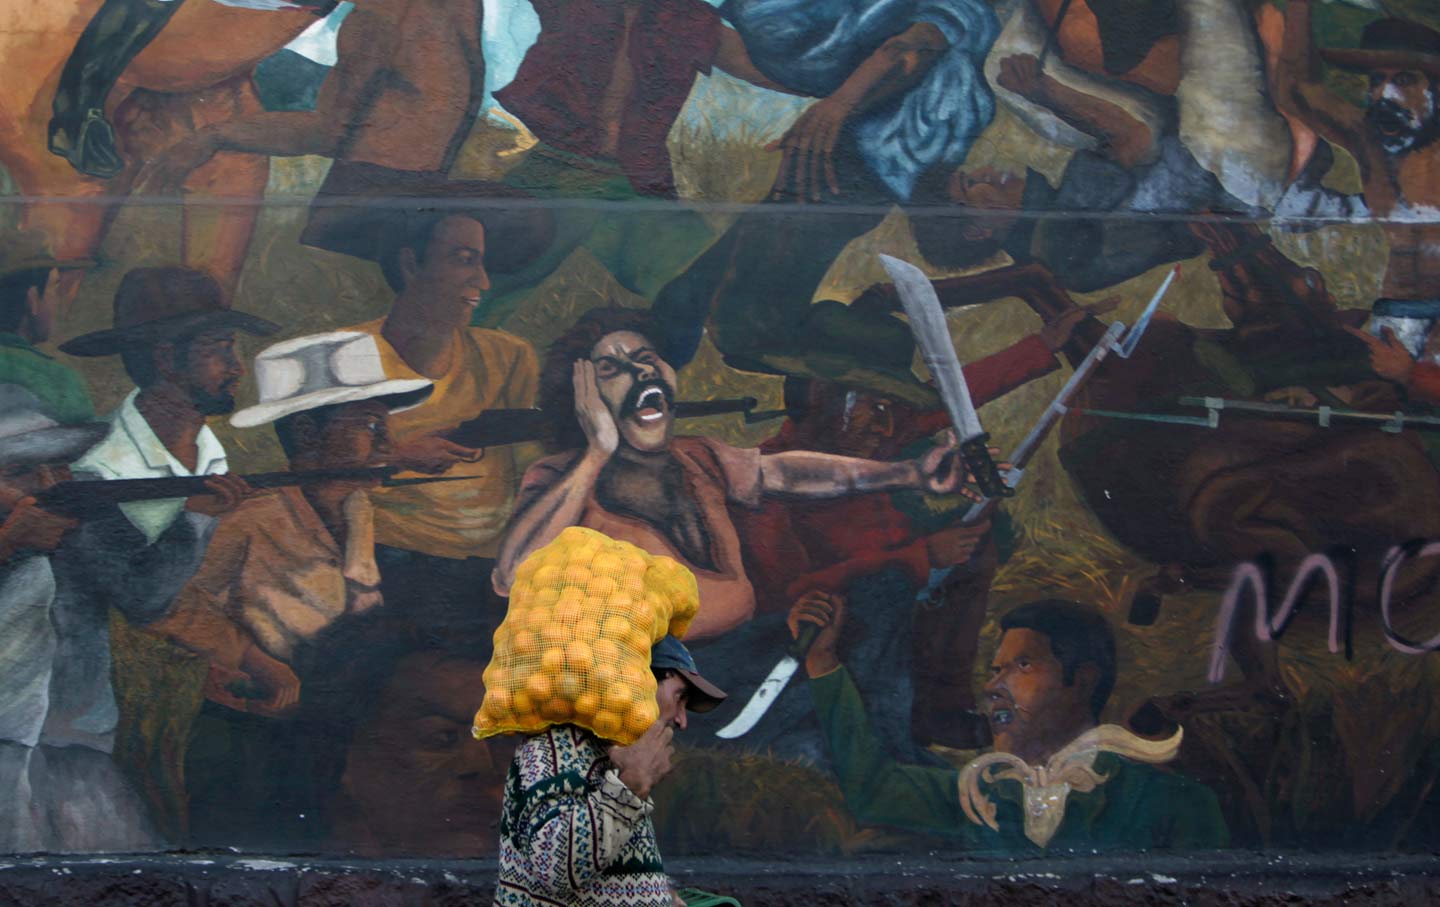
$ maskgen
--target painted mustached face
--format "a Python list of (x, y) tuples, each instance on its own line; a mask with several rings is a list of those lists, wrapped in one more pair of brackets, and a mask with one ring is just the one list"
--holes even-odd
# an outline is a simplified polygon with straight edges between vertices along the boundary
[(656, 451), (664, 449), (670, 441), (674, 423), (675, 372), (657, 353), (648, 338), (635, 332), (621, 331), (604, 336), (592, 349), (591, 360), (595, 367), (597, 388), (616, 423), (624, 444), (641, 451)]
[(1382, 146), (1388, 153), (1397, 154), (1412, 150), (1434, 138), (1437, 134), (1436, 103), (1432, 81), (1426, 73), (1417, 70), (1383, 69), (1370, 73), (1369, 104), (1366, 116), (1368, 124), (1378, 137)]

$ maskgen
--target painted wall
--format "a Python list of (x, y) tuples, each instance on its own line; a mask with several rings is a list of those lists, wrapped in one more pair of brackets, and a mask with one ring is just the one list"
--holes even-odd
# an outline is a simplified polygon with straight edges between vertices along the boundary
[[(848, 855), (878, 851), (1043, 857), (1062, 853), (1239, 850), (1428, 851), (1436, 845), (1435, 576), (1440, 280), (1435, 234), (1440, 24), (1424, 2), (834, 0), (797, 2), (397, 0), (334, 7), (247, 0), (1, 0), (0, 385), (0, 551), (0, 852), (194, 849), (468, 858), (496, 853), (506, 776), (521, 738), (470, 735), (519, 563), (566, 524), (588, 524), (694, 569), (702, 605), (686, 641), (702, 673), (731, 695), (676, 734), (674, 768), (654, 790), (656, 836), (665, 855)], [(931, 279), (980, 420), (1015, 492), (990, 505), (945, 450), (951, 418), (881, 254), (918, 265)], [(260, 490), (216, 481), (156, 504), (45, 497), (52, 482), (220, 472), (236, 475), (391, 465), (404, 471)], [(719, 414), (688, 417), (676, 403), (736, 401)], [(79, 429), (42, 446), (36, 418)], [(467, 481), (379, 487), (400, 477)]]

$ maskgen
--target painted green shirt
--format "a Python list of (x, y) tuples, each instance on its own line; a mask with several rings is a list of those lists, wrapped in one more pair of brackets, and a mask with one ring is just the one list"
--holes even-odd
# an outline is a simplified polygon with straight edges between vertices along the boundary
[(1006, 780), (980, 786), (995, 802), (998, 831), (969, 822), (960, 803), (957, 769), (897, 763), (873, 732), (850, 672), (843, 668), (810, 682), (811, 692), (848, 807), (859, 821), (951, 838), (968, 853), (1024, 856), (1067, 851), (1174, 849), (1215, 849), (1228, 845), (1228, 831), (1215, 796), (1209, 789), (1189, 779), (1105, 751), (1098, 755), (1093, 767), (1109, 779), (1091, 792), (1071, 792), (1063, 821), (1046, 850), (1024, 837), (1020, 783)]
[(18, 385), (32, 392), (47, 407), (58, 422), (65, 424), (94, 420), (95, 416), (93, 404), (86, 384), (78, 373), (40, 350), (18, 335), (11, 333), (0, 333), (0, 382)]

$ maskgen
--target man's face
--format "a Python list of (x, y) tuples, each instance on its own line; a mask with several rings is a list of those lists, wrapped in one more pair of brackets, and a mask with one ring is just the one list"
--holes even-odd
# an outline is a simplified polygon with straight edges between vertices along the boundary
[(1078, 683), (1064, 684), (1062, 665), (1055, 657), (1048, 636), (1029, 629), (1009, 629), (1003, 636), (990, 666), (990, 679), (984, 687), (984, 707), (990, 724), (996, 751), (1026, 754), (1037, 741), (1044, 741), (1059, 727), (1074, 727), (1077, 709), (1089, 716), (1089, 692)]
[(837, 385), (828, 387), (823, 392), (826, 398), (823, 404), (824, 420), (821, 433), (828, 442), (826, 452), (870, 459), (889, 457), (895, 454), (893, 442), (897, 435), (897, 427), (911, 410), (890, 398), (857, 390), (848, 390)]
[(484, 227), (476, 220), (462, 216), (449, 216), (436, 225), (423, 257), (416, 258), (412, 250), (404, 251), (405, 295), (423, 307), (429, 319), (439, 326), (462, 326), (468, 323), (484, 292), (491, 286), (485, 266), (486, 235)]
[(1411, 150), (1433, 139), (1436, 133), (1436, 102), (1432, 81), (1426, 73), (1418, 70), (1389, 68), (1372, 71), (1369, 76), (1367, 121), (1387, 153), (1398, 154)]
[(662, 725), (673, 726), (678, 730), (685, 730), (688, 724), (687, 709), (690, 688), (688, 682), (681, 677), (672, 674), (657, 684), (656, 696), (659, 707), (659, 721)]
[(672, 436), (674, 417), (673, 410), (676, 380), (675, 372), (658, 354), (645, 336), (629, 331), (621, 331), (606, 335), (592, 349), (591, 360), (595, 367), (598, 392), (615, 420), (623, 442), (636, 450), (651, 452), (666, 449)]
[(234, 332), (208, 332), (196, 336), (187, 343), (175, 348), (175, 369), (170, 377), (186, 391), (197, 411), (206, 416), (229, 414), (235, 407), (234, 394), (246, 373)]
[[(358, 728), (348, 753), (342, 788), (356, 808), (356, 818), (378, 844), (380, 855), (419, 855), (439, 857), (472, 857), (494, 851), (498, 837), (493, 824), (500, 818), (504, 784), (516, 748), (512, 738), (473, 739), (471, 729), (475, 706), (483, 695), (483, 664), (424, 651), (403, 659), (367, 723)], [(342, 845), (359, 832), (342, 824), (336, 831)]]
[(367, 400), (344, 405), (326, 421), (320, 434), (322, 468), (337, 469), (376, 467), (385, 465), (390, 452), (388, 425), (388, 407), (375, 400)]
[(962, 231), (963, 239), (973, 242), (985, 242), (1004, 235), (1014, 224), (1022, 207), (1026, 181), (1025, 177), (991, 167), (982, 167), (973, 169), (958, 169), (952, 174), (947, 187), (947, 194), (953, 203), (975, 209), (974, 216)]

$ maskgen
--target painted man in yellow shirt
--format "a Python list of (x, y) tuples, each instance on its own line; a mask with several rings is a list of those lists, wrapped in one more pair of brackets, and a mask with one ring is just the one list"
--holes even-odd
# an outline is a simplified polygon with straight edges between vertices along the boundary
[[(427, 402), (392, 419), (393, 465), (431, 474), (478, 476), (475, 480), (384, 489), (374, 494), (377, 555), (387, 604), (436, 630), (459, 615), (499, 620), (499, 608), (486, 608), (498, 540), (510, 516), (519, 479), (514, 447), (466, 448), (443, 434), (488, 410), (532, 407), (537, 393), (538, 362), (528, 342), (506, 332), (469, 327), (473, 311), (490, 285), (488, 269), (507, 272), (528, 263), (545, 246), (552, 231), (548, 215), (514, 192), (482, 181), (459, 181), (359, 164), (341, 186), (333, 179), (313, 210), (301, 242), (377, 261), (396, 296), (386, 316), (350, 328), (375, 335), (388, 376), (429, 378), (435, 386)], [(385, 199), (386, 204), (366, 207), (365, 200)]]

